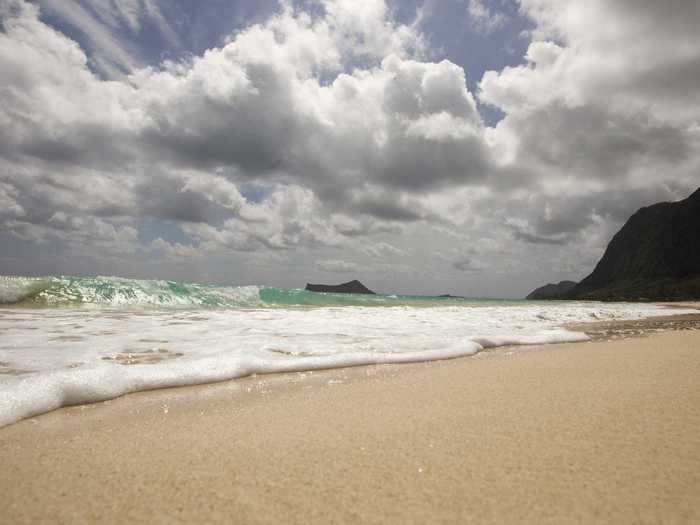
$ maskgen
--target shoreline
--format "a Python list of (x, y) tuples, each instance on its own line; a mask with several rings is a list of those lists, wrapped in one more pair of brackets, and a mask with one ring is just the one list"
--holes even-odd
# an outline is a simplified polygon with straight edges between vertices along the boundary
[(367, 522), (444, 521), (608, 521), (691, 522), (700, 518), (700, 381), (700, 330), (645, 331), (646, 338), (622, 334), (613, 340), (492, 349), (464, 359), (401, 365), (379, 365), (314, 372), (266, 375), (213, 384), (135, 393), (106, 402), (64, 408), (0, 428), (0, 460), (2, 465), (0, 513), (10, 522), (51, 521), (237, 521), (243, 523), (357, 521)]
[[(342, 370), (348, 368), (387, 364), (400, 365), (450, 360), (508, 348), (528, 349), (545, 344), (587, 342), (591, 340), (613, 340), (619, 337), (624, 339), (654, 331), (700, 327), (700, 314), (686, 312), (699, 310), (700, 303), (683, 303), (674, 306), (683, 310), (669, 315), (626, 320), (617, 319), (604, 311), (590, 314), (596, 321), (562, 323), (551, 328), (560, 328), (558, 335), (552, 339), (547, 335), (508, 337), (495, 336), (495, 341), (488, 337), (462, 340), (458, 346), (450, 345), (412, 352), (359, 353), (331, 363), (318, 361), (315, 356), (302, 354), (292, 362), (279, 362), (272, 366), (258, 363), (234, 361), (228, 364), (228, 368), (213, 368), (204, 363), (204, 377), (197, 377), (196, 381), (189, 378), (191, 370), (183, 369), (176, 377), (170, 372), (166, 378), (149, 373), (154, 370), (150, 366), (142, 367), (133, 375), (128, 367), (118, 374), (105, 377), (102, 369), (80, 368), (77, 362), (80, 378), (72, 372), (77, 363), (71, 362), (55, 370), (55, 377), (49, 382), (30, 375), (24, 383), (26, 391), (32, 393), (34, 400), (30, 405), (19, 405), (12, 411), (13, 392), (9, 391), (10, 404), (0, 408), (0, 427), (66, 407), (102, 402), (138, 392), (209, 384), (265, 375), (301, 372), (307, 374), (324, 370)], [(139, 340), (130, 344), (148, 343), (148, 348), (135, 348), (115, 354), (104, 355), (99, 359), (119, 362), (124, 365), (146, 363), (156, 363), (181, 354), (165, 347), (154, 349), (152, 345), (169, 343), (167, 339), (148, 338)], [(1, 361), (0, 374), (21, 377), (32, 369)], [(51, 332), (58, 335), (51, 340), (83, 341), (84, 336), (59, 329)], [(183, 324), (180, 315), (175, 320), (163, 319), (166, 324)], [(89, 336), (106, 334), (113, 335), (116, 331), (103, 329)], [(665, 305), (656, 303), (656, 312), (662, 311)], [(85, 328), (73, 319), (71, 327)], [(24, 330), (38, 330), (40, 327), (30, 326)], [(207, 320), (199, 316), (193, 316), (196, 321)], [(99, 376), (99, 384), (94, 382), (95, 376)], [(287, 351), (272, 349), (282, 354)], [(290, 349), (290, 355), (297, 355)]]

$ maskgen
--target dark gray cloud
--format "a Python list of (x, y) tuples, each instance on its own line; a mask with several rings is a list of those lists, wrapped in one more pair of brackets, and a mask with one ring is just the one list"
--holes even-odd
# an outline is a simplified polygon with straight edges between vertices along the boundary
[(452, 267), (461, 272), (481, 272), (485, 270), (483, 266), (469, 258), (462, 258), (458, 260), (452, 262)]
[(535, 244), (562, 245), (567, 243), (568, 239), (563, 236), (552, 238), (533, 234), (516, 227), (513, 227), (513, 234), (515, 239), (521, 241), (528, 243)]
[(597, 178), (606, 181), (613, 179), (625, 179), (635, 174), (634, 169), (652, 160), (655, 169), (671, 166), (694, 158), (697, 153), (697, 138), (686, 129), (661, 121), (648, 111), (633, 114), (613, 112), (598, 103), (571, 108), (558, 101), (521, 115), (516, 113), (503, 124), (511, 127), (518, 137), (517, 156), (525, 164), (538, 166), (545, 176), (552, 172), (555, 178), (582, 176), (589, 180)]

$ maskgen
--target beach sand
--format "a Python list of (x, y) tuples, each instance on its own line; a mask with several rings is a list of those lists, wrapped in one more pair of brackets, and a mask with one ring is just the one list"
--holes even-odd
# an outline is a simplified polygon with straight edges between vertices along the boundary
[(75, 522), (123, 522), (330, 523), (519, 522), (700, 523), (700, 330), (658, 332), (642, 338), (483, 352), (475, 357), (415, 365), (364, 367), (326, 372), (258, 377), (212, 385), (135, 394), (105, 403), (63, 409), (0, 429), (0, 523)]

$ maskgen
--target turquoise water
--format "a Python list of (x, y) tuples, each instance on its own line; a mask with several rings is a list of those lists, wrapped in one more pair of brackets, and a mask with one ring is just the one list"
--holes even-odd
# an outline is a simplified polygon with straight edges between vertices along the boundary
[(0, 277), (0, 304), (12, 304), (24, 306), (73, 306), (88, 305), (136, 307), (193, 308), (213, 308), (236, 309), (276, 307), (381, 306), (407, 306), (422, 307), (516, 303), (520, 301), (513, 301), (406, 295), (363, 295), (308, 292), (304, 290), (254, 286), (220, 286), (164, 280), (138, 280), (115, 277), (85, 277), (52, 276), (48, 277)]

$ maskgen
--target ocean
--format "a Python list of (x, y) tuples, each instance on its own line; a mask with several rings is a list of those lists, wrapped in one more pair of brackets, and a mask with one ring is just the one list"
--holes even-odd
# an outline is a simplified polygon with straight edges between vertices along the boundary
[[(220, 381), (256, 374), (314, 370), (358, 365), (428, 361), (473, 355), (485, 349), (502, 346), (586, 341), (586, 334), (565, 329), (566, 324), (603, 320), (627, 320), (669, 314), (667, 307), (651, 304), (568, 302), (545, 302), (417, 296), (328, 294), (257, 286), (229, 287), (159, 280), (135, 280), (113, 277), (60, 277), (0, 277), (0, 426), (64, 406), (111, 399), (130, 392)], [(695, 311), (674, 309), (672, 313), (691, 313)]]

